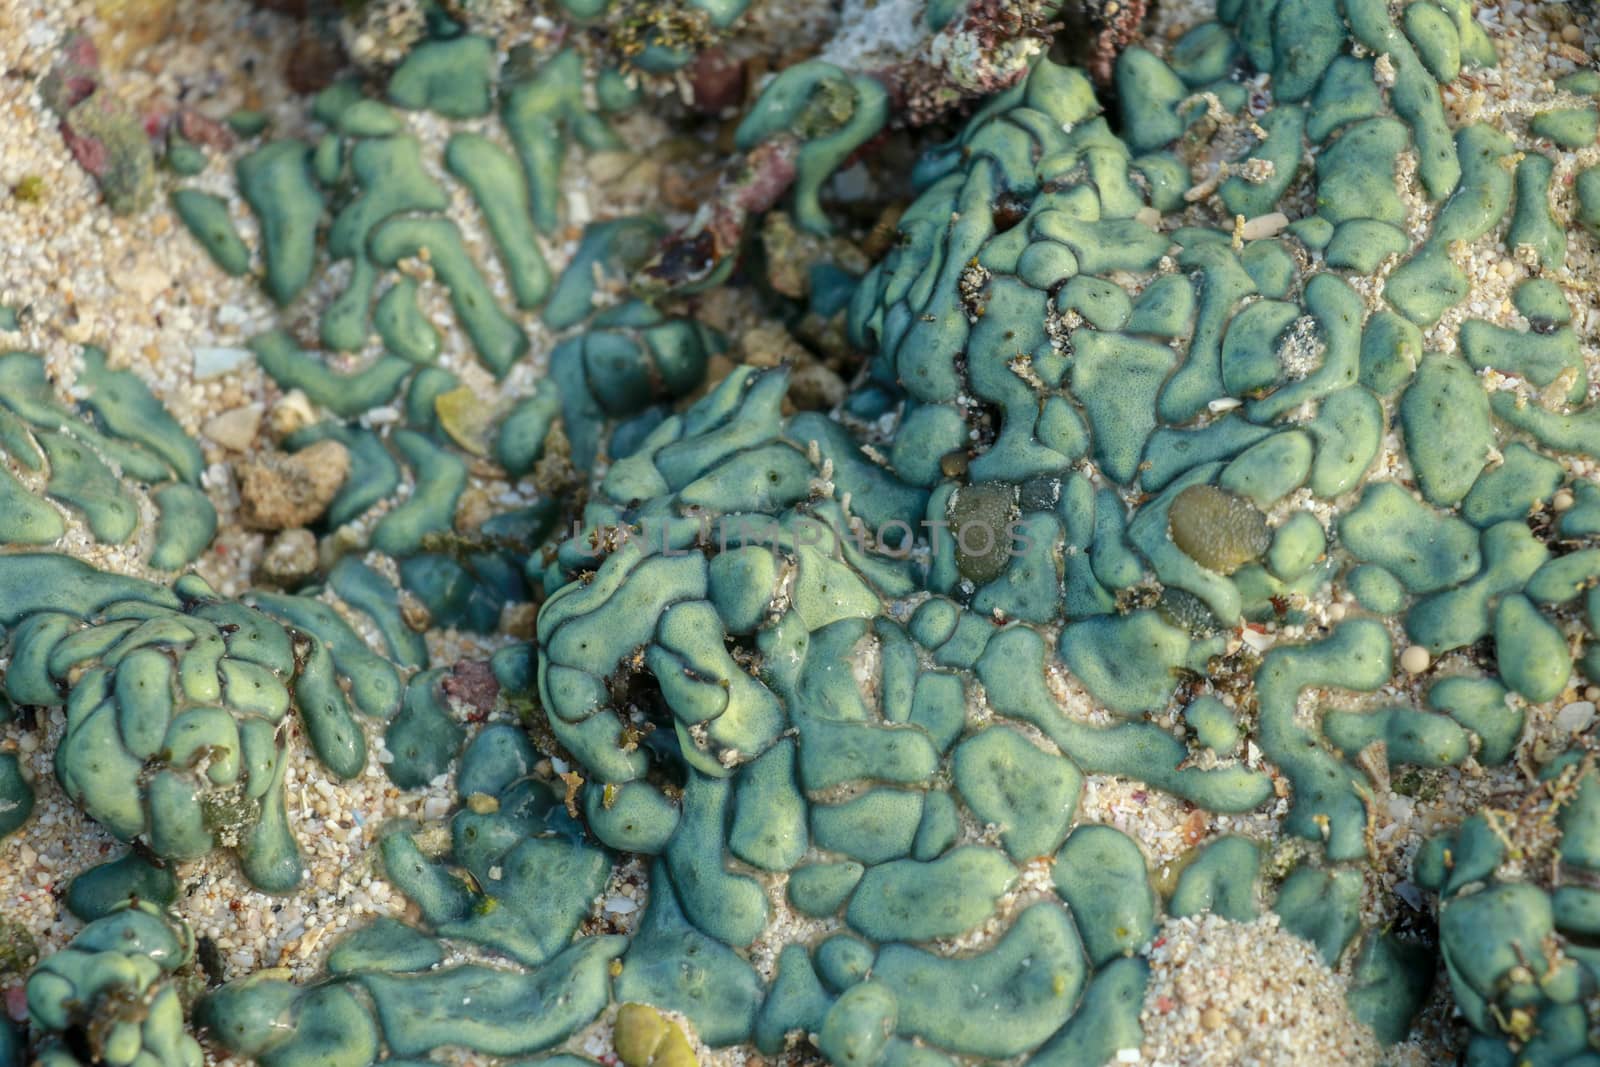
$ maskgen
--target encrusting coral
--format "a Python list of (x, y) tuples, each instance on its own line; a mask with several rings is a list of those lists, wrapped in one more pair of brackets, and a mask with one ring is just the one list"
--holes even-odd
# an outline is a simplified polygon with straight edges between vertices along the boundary
[[(753, 165), (679, 232), (650, 216), (589, 221), (562, 271), (549, 264), (569, 150), (615, 150), (643, 73), (667, 77), (741, 25), (742, 3), (561, 3), (611, 49), (498, 47), (470, 3), (427, 5), (382, 83), (339, 81), (314, 96), (315, 139), (246, 132), (233, 179), (254, 225), (172, 159), (171, 207), (223, 272), (257, 274), (283, 320), (249, 342), (264, 374), (325, 412), (281, 442), (324, 480), (269, 527), (316, 528), (327, 550), (347, 523), (370, 522), (369, 556), (328, 551), (316, 585), (223, 598), (192, 573), (161, 585), (49, 553), (71, 508), (101, 543), (122, 544), (155, 513), (150, 568), (182, 571), (217, 534), (197, 448), (138, 377), (88, 349), (69, 404), (27, 353), (0, 355), (0, 493), (6, 710), (65, 707), (55, 773), (72, 800), (133, 851), (76, 879), (66, 901), (90, 925), (27, 980), (40, 1063), (198, 1064), (196, 1034), (269, 1067), (417, 1062), (439, 1054), (681, 1065), (731, 1049), (868, 1067), (1017, 1059), (1056, 1066), (1124, 1061), (1148, 1040), (1146, 992), (1168, 936), (1259, 923), (1341, 994), (1354, 1055), (1407, 1040), (1441, 970), (1480, 1064), (1582, 1064), (1597, 1059), (1599, 799), (1592, 720), (1546, 751), (1535, 782), (1422, 844), (1405, 892), (1436, 902), (1437, 925), (1401, 922), (1377, 829), (1404, 778), (1532, 760), (1523, 734), (1600, 673), (1600, 490), (1579, 471), (1600, 447), (1569, 249), (1600, 231), (1600, 169), (1592, 157), (1600, 76), (1574, 72), (1525, 123), (1455, 120), (1440, 93), (1497, 59), (1467, 0), (1220, 0), (1213, 20), (1115, 55), (1113, 116), (1089, 75), (1034, 48), (1054, 7), (996, 20), (997, 3), (927, 4), (927, 27), (1007, 25), (1019, 60), (947, 143), (921, 154), (886, 250), (861, 277), (823, 261), (809, 269), (804, 313), (840, 324), (867, 362), (834, 411), (796, 410), (790, 367), (731, 366), (728, 334), (695, 317), (692, 297), (757, 272), (746, 226), (789, 194), (796, 227), (826, 233), (829, 181), (890, 122), (894, 80), (813, 58), (777, 73), (731, 134)], [(177, 896), (169, 866), (226, 847), (260, 890), (294, 892), (303, 872), (282, 789), (292, 725), (334, 779), (361, 774), (376, 736), (397, 789), (454, 775), (447, 819), (387, 827), (377, 853), (412, 917), (351, 925), (311, 982), (264, 970), (193, 995), (188, 927), (159, 908)], [(478, 685), (525, 720), (466, 727), (419, 629), (492, 630), (532, 602), (532, 634), (478, 667)], [(1134, 828), (1094, 817), (1089, 782), (1114, 776), (1170, 797), (1202, 821), (1181, 855), (1153, 862)], [(440, 290), (488, 380), (508, 383), (531, 356), (523, 312), (561, 333), (538, 380), (485, 399), (440, 363), (440, 318), (422, 312), (422, 289)], [(483, 465), (538, 485), (537, 502), (461, 528), (463, 501)], [(1503, 247), (1515, 317), (1488, 320), (1466, 250)], [(32, 797), (13, 756), (0, 754), (0, 832), (24, 824)], [(595, 907), (626, 868), (648, 886), (641, 915), (622, 923)], [(408, 123), (413, 111), (451, 124), (438, 160)], [(70, 54), (50, 92), (77, 96)], [(142, 194), (105, 188), (113, 210)]]

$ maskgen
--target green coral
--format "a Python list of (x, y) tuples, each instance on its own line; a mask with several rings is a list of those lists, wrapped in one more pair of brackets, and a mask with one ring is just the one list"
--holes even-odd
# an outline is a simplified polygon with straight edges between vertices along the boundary
[(201, 1046), (184, 1028), (185, 975), (195, 956), (195, 941), (187, 925), (149, 904), (131, 904), (89, 924), (64, 949), (47, 957), (28, 979), (26, 990), (29, 1018), (43, 1040), (36, 1062), (61, 1067), (82, 1064), (145, 1063), (162, 1067), (198, 1067), (204, 1061)]

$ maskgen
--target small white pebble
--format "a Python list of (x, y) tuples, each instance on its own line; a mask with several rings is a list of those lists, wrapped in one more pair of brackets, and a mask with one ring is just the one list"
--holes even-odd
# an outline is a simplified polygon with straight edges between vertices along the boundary
[(1273, 212), (1247, 219), (1239, 231), (1239, 236), (1246, 241), (1258, 240), (1273, 237), (1283, 231), (1289, 225), (1290, 219), (1282, 212)]
[(435, 820), (444, 818), (449, 812), (451, 805), (450, 798), (436, 795), (428, 797), (424, 802), (423, 809), (424, 819)]
[(1419, 645), (1413, 645), (1406, 648), (1402, 653), (1400, 659), (1400, 667), (1409, 674), (1419, 674), (1427, 670), (1431, 662), (1431, 657), (1427, 649)]
[(1553, 496), (1551, 504), (1552, 508), (1557, 512), (1563, 512), (1568, 510), (1574, 506), (1575, 500), (1573, 493), (1565, 489), (1561, 489)]
[(252, 352), (248, 349), (238, 347), (200, 346), (193, 349), (193, 373), (196, 381), (205, 381), (230, 373), (252, 357)]
[(1596, 704), (1589, 700), (1567, 703), (1558, 711), (1555, 722), (1558, 729), (1566, 733), (1575, 733), (1583, 731), (1593, 722), (1596, 712)]

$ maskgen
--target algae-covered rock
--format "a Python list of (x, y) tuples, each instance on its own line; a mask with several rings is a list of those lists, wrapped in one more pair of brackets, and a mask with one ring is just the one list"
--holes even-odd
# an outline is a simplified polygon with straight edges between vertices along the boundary
[(694, 1067), (697, 1061), (692, 1048), (680, 1027), (649, 1006), (635, 1003), (624, 1003), (619, 1007), (613, 1030), (613, 1042), (618, 1058), (628, 1067)]
[(1231, 574), (1241, 566), (1264, 555), (1272, 541), (1264, 516), (1248, 501), (1225, 490), (1205, 485), (1195, 485), (1185, 489), (1174, 498), (1168, 512), (1173, 542), (1200, 565), (1223, 574)]

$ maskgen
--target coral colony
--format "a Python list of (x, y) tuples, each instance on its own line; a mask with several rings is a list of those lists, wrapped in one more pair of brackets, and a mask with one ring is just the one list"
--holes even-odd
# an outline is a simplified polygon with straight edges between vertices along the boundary
[[(194, 1066), (228, 1056), (276, 1067), (475, 1062), (656, 1065), (824, 1061), (841, 1067), (1182, 1062), (1183, 972), (1232, 935), (1317, 977), (1300, 1029), (1262, 1036), (1267, 1007), (1190, 1012), (1192, 1030), (1288, 1043), (1234, 1062), (1323, 1063), (1312, 1033), (1343, 1028), (1347, 1061), (1374, 1063), (1432, 1032), (1481, 1067), (1600, 1064), (1600, 775), (1588, 684), (1600, 675), (1600, 439), (1592, 273), (1600, 221), (1599, 72), (1574, 68), (1532, 106), (1479, 119), (1447, 106), (1499, 59), (1469, 0), (1225, 0), (1168, 36), (1141, 33), (1142, 8), (997, 0), (885, 4), (851, 32), (895, 38), (898, 61), (855, 64), (827, 49), (712, 101), (742, 111), (725, 151), (735, 156), (687, 226), (648, 213), (585, 219), (573, 254), (556, 259), (574, 157), (622, 149), (631, 113), (722, 90), (713, 71), (753, 15), (740, 0), (566, 1), (538, 18), (519, 4), (417, 3), (406, 39), (306, 98), (310, 136), (278, 136), (261, 115), (177, 116), (155, 135), (106, 88), (93, 44), (74, 37), (36, 91), (113, 213), (172, 211), (218, 271), (256, 278), (283, 318), (247, 344), (258, 368), (315, 416), (237, 465), (245, 524), (310, 530), (300, 574), (225, 597), (191, 569), (220, 535), (200, 448), (128, 361), (87, 346), (69, 393), (28, 350), (0, 354), (0, 596), (6, 717), (65, 708), (53, 775), (70, 800), (125, 847), (63, 886), (78, 932), (63, 949), (25, 960), (25, 1022), (0, 1030), (0, 1064)], [(303, 894), (306, 841), (285, 800), (290, 750), (306, 744), (333, 789), (379, 759), (395, 790), (447, 778), (456, 801), (435, 818), (384, 827), (376, 869), (410, 906), (340, 931), (315, 977), (213, 970), (183, 916), (187, 864), (222, 851), (260, 891)], [(1375, 840), (1390, 804), (1470, 773), (1512, 783), (1400, 855)], [(840, 213), (845, 170), (907, 143), (904, 208), (873, 227)], [(807, 324), (766, 360), (694, 312), (723, 290)], [(1137, 812), (1115, 820), (1085, 798), (1108, 782), (1187, 813), (1190, 839), (1174, 861), (1151, 861)], [(28, 835), (37, 783), (14, 750), (0, 756), (0, 833)], [(437, 661), (423, 630), (502, 635), (486, 665)], [(483, 470), (529, 487), (528, 503), (459, 522)], [(147, 545), (138, 575), (56, 548), (71, 524), (98, 545)], [(488, 391), (441, 360), (445, 329), (465, 338)], [(640, 906), (622, 917), (600, 906), (630, 864)], [(558, 338), (547, 352), (530, 345), (529, 315)], [(1475, 267), (1490, 252), (1512, 267), (1485, 281)], [(1072, 66), (1057, 45), (1071, 35), (1091, 42)], [(422, 310), (428, 291), (447, 298), (447, 322)]]

